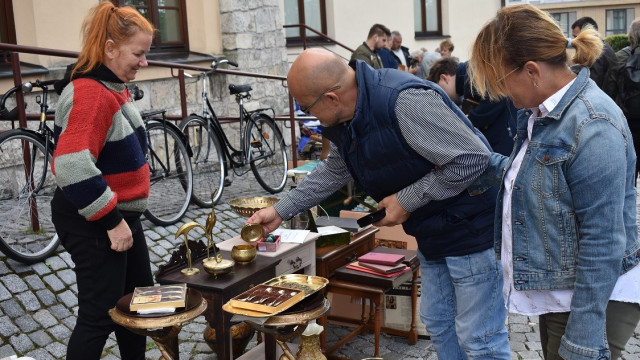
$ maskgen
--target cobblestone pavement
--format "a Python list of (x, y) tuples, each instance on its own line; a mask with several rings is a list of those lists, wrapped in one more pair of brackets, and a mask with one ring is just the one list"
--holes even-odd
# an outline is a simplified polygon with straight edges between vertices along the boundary
[[(77, 306), (77, 291), (71, 258), (62, 248), (45, 262), (27, 266), (0, 255), (0, 358), (15, 354), (40, 360), (64, 358), (68, 340), (76, 320)], [(220, 204), (216, 206), (217, 222), (213, 233), (218, 241), (237, 235), (246, 219), (234, 213), (227, 204), (229, 200), (239, 197), (268, 195), (255, 181), (250, 173), (236, 179), (231, 186), (225, 189)], [(177, 226), (158, 227), (145, 220), (144, 225), (150, 252), (153, 271), (157, 270), (157, 266), (167, 262), (171, 254), (181, 243), (181, 239), (175, 239), (175, 233), (181, 223), (192, 220), (204, 224), (209, 211), (192, 205), (185, 217)], [(538, 331), (537, 317), (510, 315), (508, 320), (512, 351), (512, 359), (542, 359)], [(387, 360), (437, 359), (430, 340), (420, 338), (416, 345), (410, 346), (404, 337), (381, 336), (380, 355)], [(183, 326), (179, 337), (181, 359), (216, 359), (215, 354), (204, 341), (202, 334), (207, 324), (202, 316)], [(370, 357), (373, 353), (373, 337), (371, 333), (365, 336), (359, 335), (338, 351), (339, 355), (355, 359)], [(625, 360), (640, 359), (640, 325), (629, 343), (623, 356)], [(332, 343), (345, 336), (349, 329), (331, 324), (327, 330), (328, 341)], [(119, 359), (118, 349), (113, 335), (108, 341), (103, 355), (103, 359)], [(157, 359), (162, 355), (149, 339), (147, 359)], [(247, 348), (255, 346), (255, 337)]]

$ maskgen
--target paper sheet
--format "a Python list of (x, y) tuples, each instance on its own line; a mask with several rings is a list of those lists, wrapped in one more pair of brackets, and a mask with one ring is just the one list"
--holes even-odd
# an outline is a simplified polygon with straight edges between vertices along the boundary
[(281, 243), (295, 243), (302, 244), (307, 236), (310, 232), (310, 230), (294, 230), (278, 228), (272, 233), (275, 235), (280, 235), (280, 239)]

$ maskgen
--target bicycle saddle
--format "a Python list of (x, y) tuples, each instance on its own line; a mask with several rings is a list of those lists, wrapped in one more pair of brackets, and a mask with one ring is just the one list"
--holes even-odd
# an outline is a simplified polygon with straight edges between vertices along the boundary
[(230, 84), (229, 86), (230, 94), (232, 95), (251, 91), (252, 89), (251, 85), (240, 85)]

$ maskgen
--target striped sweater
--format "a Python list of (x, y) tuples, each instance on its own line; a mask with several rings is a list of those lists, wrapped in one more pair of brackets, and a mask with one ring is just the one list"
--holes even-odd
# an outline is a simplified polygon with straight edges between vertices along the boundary
[[(54, 197), (52, 208), (56, 224), (56, 212), (67, 217), (57, 216), (71, 226), (79, 219), (68, 219), (70, 205), (77, 209), (77, 213), (89, 222), (95, 222), (103, 229), (113, 229), (123, 218), (121, 211), (140, 213), (146, 209), (150, 183), (149, 169), (145, 156), (147, 146), (143, 122), (137, 109), (130, 99), (130, 95), (124, 84), (120, 82), (104, 81), (105, 76), (101, 82), (88, 78), (77, 79), (66, 86), (60, 97), (56, 110), (54, 136), (56, 146), (52, 163), (52, 169), (58, 185), (65, 197)], [(115, 76), (103, 66), (102, 71), (107, 73), (106, 78), (110, 80)]]

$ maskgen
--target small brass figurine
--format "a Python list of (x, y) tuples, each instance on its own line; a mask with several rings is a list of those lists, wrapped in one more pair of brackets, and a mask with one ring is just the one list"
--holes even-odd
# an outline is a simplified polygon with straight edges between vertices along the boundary
[(188, 246), (188, 232), (195, 227), (202, 227), (201, 225), (195, 222), (188, 222), (181, 226), (178, 230), (176, 234), (176, 240), (180, 235), (184, 235), (185, 246), (188, 266), (189, 267), (181, 270), (182, 274), (187, 276), (194, 275), (199, 273), (199, 269), (192, 267), (192, 259), (191, 252)]
[[(215, 243), (212, 235), (216, 220), (214, 208), (212, 207), (211, 212), (208, 216), (204, 227), (196, 222), (189, 222), (181, 226), (176, 234), (176, 238), (184, 233), (188, 265), (188, 267), (180, 271), (185, 275), (195, 275), (200, 271), (192, 266), (192, 261), (191, 252), (188, 247), (187, 235), (190, 230), (196, 227), (202, 228), (207, 239), (207, 257), (201, 262), (205, 271), (217, 277), (219, 275), (229, 273), (232, 269), (235, 263), (233, 260), (229, 260), (223, 259), (221, 254), (217, 254)], [(209, 248), (213, 248), (213, 257), (210, 256)], [(215, 196), (215, 191), (212, 195), (212, 201)]]

